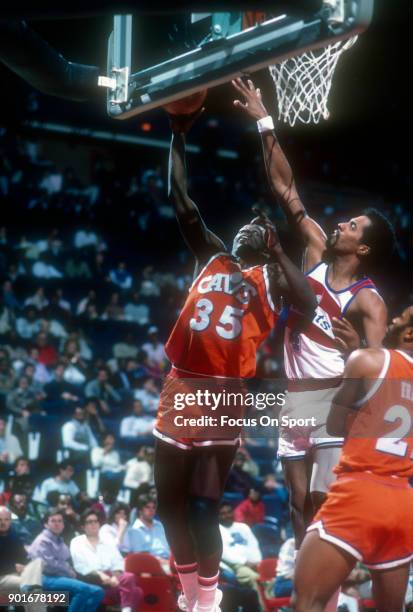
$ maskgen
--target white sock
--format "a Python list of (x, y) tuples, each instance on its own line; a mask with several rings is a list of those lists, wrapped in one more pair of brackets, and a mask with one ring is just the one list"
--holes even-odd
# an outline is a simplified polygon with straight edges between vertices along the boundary
[(132, 608), (129, 606), (125, 607), (123, 607), (122, 610), (122, 612), (132, 612)]
[(198, 595), (198, 574), (197, 572), (198, 566), (196, 562), (191, 564), (185, 565), (178, 565), (176, 562), (175, 564), (182, 587), (185, 596), (189, 606), (193, 607), (197, 599)]
[(218, 582), (219, 573), (214, 576), (205, 578), (200, 576), (198, 578), (198, 599), (197, 608), (199, 611), (212, 612), (215, 608), (215, 599)]

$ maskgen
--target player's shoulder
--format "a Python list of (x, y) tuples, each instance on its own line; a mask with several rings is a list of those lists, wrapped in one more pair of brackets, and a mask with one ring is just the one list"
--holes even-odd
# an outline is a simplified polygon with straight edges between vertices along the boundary
[(387, 350), (380, 348), (367, 348), (355, 350), (351, 353), (346, 363), (346, 377), (362, 378), (373, 377), (377, 375), (382, 369), (388, 354)]
[(384, 300), (375, 286), (370, 279), (365, 279), (358, 284), (355, 288), (356, 295), (350, 308), (356, 308), (360, 310), (368, 310), (373, 307), (386, 309)]

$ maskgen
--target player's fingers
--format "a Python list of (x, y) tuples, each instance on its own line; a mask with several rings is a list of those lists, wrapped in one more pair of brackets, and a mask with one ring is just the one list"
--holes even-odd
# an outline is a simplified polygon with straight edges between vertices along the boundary
[(338, 350), (339, 350), (342, 352), (347, 352), (348, 348), (347, 344), (340, 338), (336, 337), (335, 340), (335, 344)]
[(248, 88), (245, 85), (245, 84), (241, 78), (237, 77), (234, 81), (236, 84), (237, 89), (244, 94), (248, 92)]
[(250, 91), (255, 91), (255, 87), (253, 82), (251, 81), (253, 80), (248, 79), (247, 81), (248, 87)]
[(247, 109), (247, 104), (242, 103), (240, 100), (234, 100), (233, 103), (234, 106), (239, 107), (245, 110)]
[(235, 79), (231, 81), (233, 86), (237, 91), (241, 92), (243, 91), (238, 82), (239, 81)]
[(345, 330), (349, 329), (348, 325), (346, 325), (342, 319), (340, 319), (333, 317), (332, 320), (332, 325), (333, 329), (335, 328), (338, 330)]
[(260, 100), (262, 99), (261, 91), (260, 88), (257, 88), (256, 91), (257, 95)]

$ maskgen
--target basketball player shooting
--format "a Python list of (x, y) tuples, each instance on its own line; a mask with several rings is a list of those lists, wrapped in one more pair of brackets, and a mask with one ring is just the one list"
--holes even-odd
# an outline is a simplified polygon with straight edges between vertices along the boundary
[(191, 435), (183, 437), (170, 429), (170, 416), (173, 412), (173, 400), (176, 390), (193, 390), (199, 380), (224, 387), (255, 375), (257, 349), (276, 324), (281, 296), (289, 300), (310, 316), (315, 306), (315, 297), (305, 277), (283, 252), (274, 225), (266, 218), (259, 216), (240, 229), (234, 239), (231, 254), (220, 239), (206, 227), (198, 208), (188, 195), (185, 161), (185, 135), (194, 120), (194, 116), (170, 116), (172, 131), (169, 166), (169, 191), (182, 235), (196, 258), (195, 279), (175, 325), (166, 345), (166, 353), (173, 366), (163, 386), (155, 429), (156, 443), (155, 478), (158, 494), (159, 512), (175, 560), (183, 591), (178, 601), (179, 609), (200, 612), (217, 612), (222, 595), (217, 586), (222, 547), (218, 519), (218, 507), (239, 440), (239, 436), (212, 439)]
[(371, 571), (375, 606), (378, 612), (399, 612), (403, 611), (410, 564), (413, 557), (413, 491), (408, 481), (413, 475), (413, 306), (409, 306), (390, 326), (383, 343), (391, 349), (366, 349), (353, 352), (346, 364), (343, 382), (334, 399), (327, 423), (328, 431), (335, 436), (346, 435), (339, 464), (335, 469), (337, 480), (332, 484), (325, 502), (307, 532), (298, 555), (295, 576), (295, 612), (321, 612), (332, 595), (345, 580), (358, 560), (363, 562)]
[(315, 510), (319, 508), (334, 477), (332, 470), (339, 457), (340, 438), (328, 436), (325, 425), (332, 398), (343, 374), (345, 362), (344, 347), (355, 345), (354, 328), (369, 347), (379, 347), (386, 332), (387, 309), (374, 284), (367, 275), (380, 268), (394, 249), (394, 233), (387, 219), (375, 209), (369, 209), (358, 216), (339, 224), (329, 238), (315, 220), (309, 216), (298, 194), (291, 168), (282, 150), (275, 132), (273, 122), (262, 101), (260, 90), (255, 88), (251, 80), (246, 83), (237, 78), (232, 84), (242, 99), (233, 101), (235, 105), (256, 121), (261, 135), (266, 169), (271, 189), (284, 210), (292, 230), (298, 235), (304, 247), (303, 268), (316, 295), (318, 306), (311, 322), (293, 305), (289, 310), (285, 332), (284, 359), (289, 391), (283, 414), (297, 418), (315, 416), (318, 426), (304, 437), (285, 428), (280, 431), (279, 455), (282, 459), (285, 476), (290, 495), (290, 508), (297, 549), (305, 533), (304, 509), (308, 507), (307, 492), (311, 491), (312, 505)]

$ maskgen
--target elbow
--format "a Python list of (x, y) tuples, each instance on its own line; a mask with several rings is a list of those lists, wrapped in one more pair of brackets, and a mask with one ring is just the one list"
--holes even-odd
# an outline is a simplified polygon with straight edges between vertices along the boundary
[(329, 416), (327, 419), (326, 426), (327, 434), (332, 437), (343, 437), (345, 434), (344, 425), (342, 424), (337, 423), (337, 421)]

